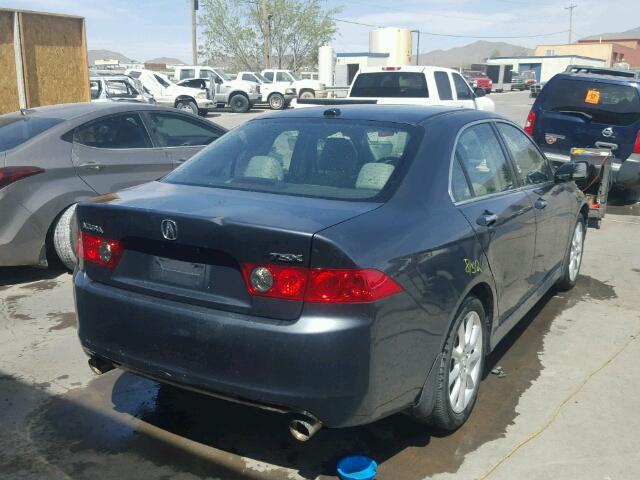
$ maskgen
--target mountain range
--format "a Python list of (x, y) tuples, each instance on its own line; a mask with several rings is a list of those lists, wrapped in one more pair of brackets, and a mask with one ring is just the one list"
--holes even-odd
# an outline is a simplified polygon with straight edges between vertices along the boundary
[[(95, 60), (100, 59), (115, 59), (122, 63), (134, 63), (136, 61), (118, 52), (103, 49), (99, 50), (88, 50), (88, 56), (89, 64), (93, 65)], [(146, 60), (145, 63), (150, 63), (174, 65), (180, 64), (184, 65), (186, 63), (176, 58), (166, 57), (159, 57), (152, 59)]]
[(533, 54), (532, 49), (503, 42), (493, 42), (480, 40), (464, 46), (452, 48), (447, 50), (438, 49), (425, 53), (419, 55), (419, 65), (432, 65), (446, 67), (460, 67), (467, 66), (474, 63), (483, 63), (488, 57), (511, 56), (524, 56)]

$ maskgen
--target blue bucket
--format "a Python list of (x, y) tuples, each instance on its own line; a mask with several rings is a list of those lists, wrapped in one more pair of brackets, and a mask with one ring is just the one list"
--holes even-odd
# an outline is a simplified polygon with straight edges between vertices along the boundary
[(355, 455), (346, 457), (339, 461), (337, 468), (337, 472), (341, 480), (373, 480), (377, 473), (377, 463), (373, 460), (364, 456)]

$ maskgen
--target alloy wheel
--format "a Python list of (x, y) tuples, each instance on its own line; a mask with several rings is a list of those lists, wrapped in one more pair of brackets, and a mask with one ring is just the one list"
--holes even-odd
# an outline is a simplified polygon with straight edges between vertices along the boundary
[(483, 350), (483, 327), (477, 311), (469, 311), (459, 326), (451, 356), (449, 375), (449, 397), (452, 410), (456, 413), (462, 413), (473, 399), (480, 380)]
[(575, 229), (570, 248), (569, 269), (569, 277), (572, 282), (576, 280), (580, 268), (583, 248), (583, 227), (581, 222), (578, 222)]

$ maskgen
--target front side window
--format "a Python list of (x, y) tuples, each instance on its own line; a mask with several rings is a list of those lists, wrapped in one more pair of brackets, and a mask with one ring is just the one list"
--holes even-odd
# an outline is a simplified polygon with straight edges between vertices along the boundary
[(552, 174), (546, 159), (543, 157), (527, 135), (515, 127), (504, 123), (497, 123), (497, 127), (504, 140), (514, 162), (516, 168), (516, 172), (520, 179), (522, 185), (533, 185), (547, 182), (552, 180)]
[(436, 71), (434, 75), (438, 91), (439, 96), (441, 100), (452, 100), (453, 98), (451, 86), (448, 73), (444, 71)]
[(106, 83), (106, 91), (107, 95), (120, 96), (124, 96), (135, 97), (138, 93), (128, 82), (121, 80), (107, 80)]
[(400, 166), (411, 159), (420, 135), (418, 128), (384, 123), (333, 120), (329, 122), (315, 119), (280, 120), (270, 119), (252, 121), (234, 129), (219, 140), (195, 156), (165, 179), (169, 183), (189, 184), (229, 189), (259, 191), (280, 194), (347, 200), (364, 200), (376, 198), (389, 183), (389, 192), (400, 180)]
[(429, 98), (428, 90), (426, 80), (424, 73), (416, 72), (382, 71), (384, 72), (363, 73), (357, 76), (354, 82), (350, 95), (353, 97), (375, 97), (398, 98)]
[(74, 131), (73, 142), (96, 148), (111, 149), (146, 148), (151, 147), (151, 143), (140, 117), (136, 114), (127, 114), (111, 116), (95, 121), (89, 123), (79, 127)]
[(457, 96), (458, 100), (470, 100), (474, 98), (473, 92), (471, 90), (468, 84), (459, 74), (453, 73), (452, 75)]
[(503, 192), (515, 188), (510, 168), (492, 128), (489, 124), (483, 123), (467, 128), (461, 135), (456, 146), (455, 159), (459, 162), (469, 181), (472, 196), (477, 197)]
[(158, 83), (160, 83), (161, 86), (165, 88), (169, 87), (170, 84), (168, 82), (158, 75), (155, 75), (154, 73), (154, 77)]
[(90, 89), (91, 99), (94, 100), (100, 98), (100, 95), (102, 91), (101, 82), (98, 80), (91, 80), (90, 83)]
[(277, 72), (276, 75), (276, 81), (279, 82), (290, 82), (291, 80), (291, 78), (284, 72)]
[(210, 144), (222, 134), (216, 129), (213, 126), (209, 127), (202, 123), (186, 118), (181, 115), (175, 115), (167, 113), (149, 113), (149, 118), (151, 121), (152, 128), (160, 144), (164, 147), (195, 146), (201, 146)]
[(181, 69), (180, 72), (180, 80), (194, 78), (195, 76), (195, 69)]

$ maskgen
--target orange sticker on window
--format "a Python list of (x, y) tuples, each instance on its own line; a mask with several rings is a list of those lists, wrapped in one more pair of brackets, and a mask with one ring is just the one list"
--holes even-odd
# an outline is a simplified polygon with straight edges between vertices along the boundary
[(591, 89), (587, 92), (585, 99), (585, 103), (594, 104), (598, 104), (600, 100), (600, 94), (599, 90)]

